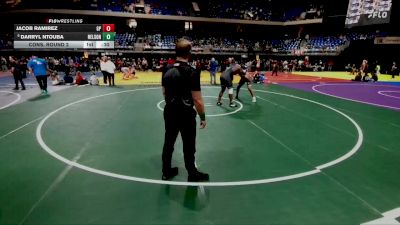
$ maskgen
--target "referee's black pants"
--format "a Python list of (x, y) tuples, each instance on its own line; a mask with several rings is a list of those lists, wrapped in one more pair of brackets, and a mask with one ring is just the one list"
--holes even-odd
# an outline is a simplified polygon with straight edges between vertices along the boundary
[(198, 171), (197, 170), (195, 164), (195, 154), (196, 150), (195, 146), (196, 132), (196, 112), (193, 108), (189, 107), (181, 106), (174, 106), (167, 104), (164, 109), (165, 132), (165, 136), (162, 157), (163, 168), (163, 172), (168, 172), (171, 168), (171, 162), (172, 156), (174, 149), (174, 145), (179, 132), (180, 132), (182, 137), (185, 167), (190, 175)]

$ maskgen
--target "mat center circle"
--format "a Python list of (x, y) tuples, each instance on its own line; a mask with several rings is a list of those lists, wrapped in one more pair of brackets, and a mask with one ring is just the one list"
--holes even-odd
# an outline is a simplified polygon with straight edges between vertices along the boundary
[[(229, 112), (223, 113), (211, 114), (207, 114), (206, 117), (214, 117), (225, 116), (237, 113), (238, 112), (243, 109), (243, 105), (241, 102), (234, 100), (233, 101), (239, 105), (237, 108), (232, 108), (236, 110), (234, 110)], [(157, 107), (159, 110), (164, 111), (164, 110), (161, 105), (166, 102), (164, 101), (166, 100), (161, 100), (161, 101), (157, 103)], [(204, 103), (205, 107), (211, 107), (215, 105), (216, 107), (216, 104), (208, 103)], [(217, 97), (215, 96), (203, 96), (203, 98), (210, 98), (217, 99)], [(227, 98), (223, 98), (221, 99), (227, 100)]]
[(217, 182), (208, 182), (204, 183), (175, 181), (168, 181), (153, 179), (131, 176), (98, 169), (78, 163), (78, 162), (66, 158), (57, 153), (46, 144), (42, 136), (42, 129), (46, 121), (59, 111), (80, 103), (107, 96), (147, 90), (155, 90), (159, 88), (145, 88), (141, 89), (138, 89), (109, 93), (83, 99), (65, 105), (51, 112), (41, 120), (36, 129), (36, 139), (43, 150), (56, 159), (66, 164), (91, 173), (124, 180), (131, 181), (153, 184), (173, 185), (180, 186), (241, 186), (248, 185), (265, 184), (290, 180), (304, 177), (320, 173), (322, 170), (340, 163), (355, 154), (361, 147), (363, 140), (363, 133), (359, 125), (348, 115), (332, 107), (319, 102), (296, 96), (277, 92), (258, 90), (256, 91), (260, 92), (289, 97), (318, 105), (333, 111), (349, 120), (356, 129), (358, 138), (356, 143), (349, 152), (331, 161), (321, 165), (316, 166), (311, 170), (284, 176), (263, 179), (239, 181)]

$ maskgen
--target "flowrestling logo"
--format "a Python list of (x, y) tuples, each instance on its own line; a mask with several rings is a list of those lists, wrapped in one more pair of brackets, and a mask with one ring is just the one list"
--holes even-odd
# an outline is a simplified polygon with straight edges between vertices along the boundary
[(377, 18), (381, 19), (385, 19), (388, 18), (389, 12), (374, 12), (370, 14), (368, 14), (368, 18), (371, 19)]
[(83, 23), (83, 19), (58, 19), (48, 18), (50, 19), (46, 19), (46, 23), (53, 24), (81, 24)]
[(390, 23), (390, 18), (392, 6), (392, 0), (350, 0), (349, 2), (347, 14), (346, 19), (346, 27), (361, 26), (366, 25), (377, 24)]

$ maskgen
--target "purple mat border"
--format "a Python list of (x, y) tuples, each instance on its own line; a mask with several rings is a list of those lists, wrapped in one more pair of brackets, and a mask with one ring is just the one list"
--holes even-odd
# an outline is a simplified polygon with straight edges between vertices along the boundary
[(354, 82), (348, 83), (332, 83), (310, 82), (305, 83), (289, 83), (279, 84), (279, 85), (287, 87), (301, 90), (311, 92), (317, 92), (317, 93), (337, 98), (351, 101), (366, 104), (390, 109), (400, 111), (400, 98), (395, 95), (390, 97), (382, 95), (378, 92), (388, 93), (386, 92), (392, 92), (396, 93), (400, 92), (400, 86), (393, 85), (389, 85), (386, 83), (358, 83)]

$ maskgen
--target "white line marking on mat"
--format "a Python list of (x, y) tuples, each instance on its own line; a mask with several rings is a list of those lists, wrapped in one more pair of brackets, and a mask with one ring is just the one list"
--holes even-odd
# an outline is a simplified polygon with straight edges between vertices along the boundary
[[(357, 152), (360, 148), (362, 144), (364, 138), (362, 130), (358, 123), (354, 121), (351, 117), (344, 113), (330, 106), (311, 100), (291, 95), (284, 94), (280, 93), (275, 93), (276, 94), (290, 97), (302, 100), (320, 105), (332, 110), (336, 112), (344, 117), (350, 121), (355, 127), (357, 129), (358, 137), (356, 144), (349, 152), (337, 159), (322, 165), (315, 167), (320, 170), (321, 170), (339, 163), (349, 158)], [(263, 91), (261, 90), (256, 90), (259, 92), (270, 93), (274, 93), (274, 92)]]
[(391, 210), (383, 213), (383, 217), (375, 220), (366, 222), (361, 224), (362, 225), (399, 225), (400, 223), (398, 220), (400, 217), (400, 208), (396, 208), (396, 209)]
[(393, 152), (393, 151), (381, 145), (377, 145), (379, 149), (380, 148), (384, 150), (389, 152)]
[[(360, 201), (366, 206), (376, 213), (381, 214), (380, 212), (366, 201), (335, 179), (323, 171), (322, 173), (337, 184), (347, 192), (354, 197)], [(286, 145), (281, 141), (272, 135), (264, 129), (260, 127), (252, 121), (248, 120), (248, 121), (267, 135), (273, 139), (273, 140), (281, 145), (291, 152), (293, 153), (307, 163), (312, 166), (312, 164), (292, 149)], [(261, 99), (275, 105), (279, 105), (274, 102), (258, 97)], [(282, 106), (282, 108), (286, 109), (287, 108)], [(334, 128), (332, 129), (338, 129), (336, 128), (332, 127)], [(317, 169), (321, 167), (320, 165)], [(350, 134), (346, 132), (348, 135)], [(329, 127), (333, 128), (330, 126), (329, 126)]]
[(341, 183), (337, 180), (324, 172), (322, 172), (322, 173), (334, 182), (339, 186), (343, 188), (344, 190), (357, 199), (363, 203), (366, 207), (371, 209), (374, 212), (380, 215), (382, 215), (382, 213), (366, 201), (355, 193)]
[(301, 117), (308, 119), (314, 122), (317, 122), (327, 127), (340, 132), (348, 135), (352, 137), (355, 137), (355, 135), (348, 131), (341, 129), (329, 124), (330, 123), (321, 122), (321, 121), (314, 118), (303, 113), (287, 108), (286, 106), (280, 105), (277, 103), (261, 97), (258, 96), (256, 97), (271, 104), (275, 106), (278, 106), (283, 109), (291, 113), (293, 113), (300, 116)]
[[(201, 186), (199, 186), (200, 193), (200, 197), (204, 199), (205, 199), (206, 195), (204, 186), (199, 185)], [(198, 168), (196, 161), (195, 163), (195, 167)]]
[(387, 94), (384, 93), (400, 93), (400, 91), (378, 91), (378, 94), (388, 97), (398, 99), (400, 99), (400, 97), (394, 96)]
[(0, 110), (2, 110), (11, 106), (21, 100), (21, 96), (20, 94), (9, 91), (0, 91), (2, 93), (7, 93), (12, 94), (17, 96), (17, 99), (10, 103), (4, 106), (0, 107)]
[[(235, 110), (227, 113), (213, 114), (206, 115), (206, 117), (216, 117), (225, 116), (237, 113), (238, 112), (243, 109), (243, 104), (241, 102), (234, 100), (232, 101), (237, 102), (235, 103), (239, 104), (239, 107)], [(161, 100), (161, 101), (157, 103), (157, 108), (162, 111), (164, 111), (164, 110), (161, 106), (161, 104), (165, 102), (165, 100)], [(203, 96), (203, 98), (210, 98), (217, 99), (217, 96)], [(226, 98), (221, 98), (226, 100), (228, 99)], [(211, 106), (211, 103), (207, 103), (210, 104)]]
[[(22, 225), (29, 217), (33, 212), (39, 205), (50, 193), (54, 191), (57, 186), (61, 183), (73, 167), (74, 166), (68, 165), (57, 177), (52, 183), (42, 196), (39, 199), (31, 208), (27, 214), (20, 223), (20, 225)], [(81, 157), (86, 150), (87, 148), (88, 143), (86, 143), (82, 149), (80, 151), (72, 160), (72, 162), (77, 162)]]
[(283, 147), (287, 150), (295, 155), (302, 160), (315, 169), (320, 170), (316, 168), (309, 162), (309, 161), (296, 152), (291, 148), (285, 144), (280, 140), (271, 134), (261, 127), (256, 124), (252, 121), (251, 120), (247, 120), (248, 122), (257, 128), (269, 137), (274, 141)]
[(367, 118), (371, 120), (380, 121), (378, 122), (386, 123), (392, 126), (399, 127), (400, 129), (400, 125), (398, 125), (389, 121), (378, 119), (371, 116), (368, 116), (364, 114), (356, 112), (346, 109), (344, 109), (340, 107), (336, 107), (336, 109), (346, 112), (356, 115), (360, 117)]
[(9, 135), (10, 135), (27, 126), (43, 118), (45, 116), (42, 116), (25, 124), (5, 134), (1, 136), (0, 135), (0, 140), (8, 136)]
[[(280, 105), (277, 103), (261, 97), (258, 96), (256, 97), (275, 106), (278, 106), (285, 110), (289, 112), (294, 113), (304, 118), (306, 118), (312, 121), (320, 123), (332, 129), (348, 135), (352, 137), (355, 137), (355, 135), (350, 132), (339, 128), (324, 122), (322, 122), (302, 113), (292, 110), (284, 106)], [(364, 140), (365, 143), (369, 143), (369, 144), (377, 146), (379, 148), (389, 152), (393, 152), (393, 151), (381, 145), (375, 144), (366, 140)], [(351, 113), (357, 114), (362, 116), (363, 115), (353, 112)], [(337, 108), (337, 109), (344, 110), (344, 109)], [(395, 124), (391, 124), (394, 125), (395, 127)], [(382, 121), (385, 122), (387, 121)]]

